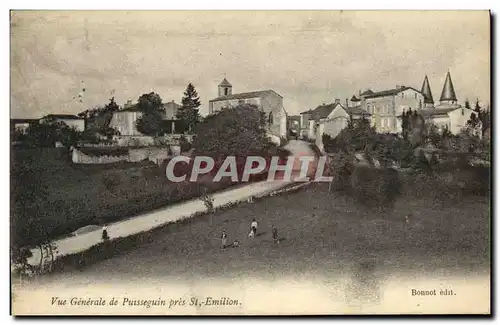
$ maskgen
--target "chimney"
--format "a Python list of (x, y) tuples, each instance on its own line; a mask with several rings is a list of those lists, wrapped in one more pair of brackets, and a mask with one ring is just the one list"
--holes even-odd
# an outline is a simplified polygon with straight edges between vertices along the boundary
[(396, 89), (400, 89), (401, 87), (401, 85), (396, 85)]
[(347, 97), (345, 100), (346, 107), (349, 107), (349, 102)]
[(335, 99), (334, 103), (336, 104), (340, 104), (340, 99)]

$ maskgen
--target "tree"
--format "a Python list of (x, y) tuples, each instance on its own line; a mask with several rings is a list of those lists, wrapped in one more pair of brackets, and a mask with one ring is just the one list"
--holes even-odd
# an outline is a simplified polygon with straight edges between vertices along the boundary
[(476, 102), (474, 110), (477, 114), (478, 120), (481, 121), (482, 127), (481, 132), (482, 136), (488, 128), (490, 128), (491, 119), (490, 112), (488, 109), (482, 109), (479, 103), (479, 99), (477, 99)]
[(480, 111), (481, 113), (481, 108), (479, 103), (479, 99), (477, 97), (474, 110), (479, 113)]
[(186, 128), (191, 132), (198, 123), (199, 123), (200, 119), (199, 111), (198, 107), (201, 105), (198, 94), (194, 86), (190, 83), (189, 83), (184, 93), (182, 100), (182, 105), (178, 111), (177, 116), (181, 121), (185, 128)]
[(470, 103), (468, 99), (466, 99), (465, 102), (464, 106), (466, 107), (464, 108), (471, 109)]
[(273, 146), (266, 134), (266, 126), (265, 113), (256, 106), (248, 104), (242, 104), (235, 107), (222, 110), (217, 114), (210, 115), (203, 120), (196, 128), (196, 136), (193, 142), (193, 146), (197, 153), (224, 155), (237, 155), (246, 156), (253, 153), (259, 153), (268, 150)]
[(165, 110), (163, 106), (162, 100), (160, 96), (154, 92), (149, 93), (141, 95), (138, 100), (138, 110), (142, 113), (141, 117), (137, 120), (136, 124), (138, 131), (146, 135), (152, 136), (156, 136), (161, 132), (162, 126), (162, 122)]

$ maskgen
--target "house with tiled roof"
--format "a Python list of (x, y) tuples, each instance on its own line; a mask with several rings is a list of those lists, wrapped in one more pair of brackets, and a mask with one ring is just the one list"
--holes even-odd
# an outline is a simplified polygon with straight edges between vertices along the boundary
[(215, 114), (224, 108), (235, 107), (241, 104), (252, 104), (262, 109), (266, 115), (266, 118), (268, 122), (268, 135), (276, 142), (278, 142), (280, 138), (287, 136), (287, 126), (288, 122), (287, 113), (283, 105), (283, 97), (272, 89), (247, 92), (233, 94), (233, 87), (225, 77), (222, 82), (218, 85), (218, 97), (215, 98), (209, 101), (209, 114)]
[(359, 101), (359, 106), (370, 114), (371, 123), (380, 133), (397, 133), (401, 132), (401, 124), (398, 116), (409, 109), (416, 110), (422, 109), (426, 98), (421, 91), (409, 86), (398, 85), (394, 88), (375, 92), (370, 89), (359, 93), (359, 99), (354, 96), (351, 99), (351, 104), (353, 99)]
[(63, 123), (70, 127), (75, 129), (79, 131), (84, 131), (85, 129), (85, 119), (72, 114), (48, 114), (40, 119), (38, 123)]
[(341, 104), (339, 99), (336, 99), (332, 104), (324, 104), (319, 106), (311, 112), (311, 117), (309, 125), (309, 132), (308, 136), (310, 139), (314, 139), (319, 148), (323, 148), (322, 138), (323, 134), (327, 134), (334, 138), (347, 126), (350, 120), (357, 120), (363, 118), (369, 118), (370, 114), (359, 105), (357, 106), (345, 106)]
[[(109, 126), (119, 131), (121, 136), (143, 136), (143, 134), (138, 131), (136, 125), (137, 120), (142, 116), (142, 112), (140, 111), (138, 103), (133, 104), (131, 100), (128, 100), (124, 105), (123, 109), (120, 110), (113, 113)], [(162, 119), (164, 123), (168, 123), (172, 134), (176, 132), (175, 124), (177, 119), (177, 110), (182, 106), (172, 101), (163, 104), (164, 111)]]

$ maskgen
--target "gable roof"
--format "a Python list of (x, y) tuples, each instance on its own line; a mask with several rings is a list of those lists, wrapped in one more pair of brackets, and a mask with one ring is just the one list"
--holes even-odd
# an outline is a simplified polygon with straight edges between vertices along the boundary
[(234, 94), (226, 96), (222, 96), (211, 100), (208, 102), (213, 102), (223, 100), (240, 99), (244, 99), (255, 98), (272, 93), (276, 94), (277, 95), (282, 98), (283, 97), (273, 90), (260, 90), (262, 91), (258, 91), (242, 93)]
[(422, 93), (416, 89), (412, 87), (405, 86), (401, 86), (403, 87), (391, 89), (377, 92), (370, 94), (365, 95), (365, 98), (374, 98), (381, 97), (392, 96), (396, 95), (401, 92), (406, 90), (411, 89), (419, 93)]
[(225, 77), (222, 82), (218, 85), (220, 86), (225, 87), (232, 87), (232, 86)]
[(312, 112), (312, 119), (322, 119), (327, 118), (336, 107), (338, 105), (339, 105), (343, 106), (339, 103), (332, 103), (330, 104), (324, 104), (319, 106), (315, 109)]
[(352, 115), (363, 115), (370, 116), (371, 114), (365, 110), (360, 106), (355, 106), (353, 107), (348, 107), (343, 109), (349, 114)]
[(369, 89), (365, 91), (360, 94), (360, 96), (363, 96), (375, 94), (374, 93), (371, 89)]

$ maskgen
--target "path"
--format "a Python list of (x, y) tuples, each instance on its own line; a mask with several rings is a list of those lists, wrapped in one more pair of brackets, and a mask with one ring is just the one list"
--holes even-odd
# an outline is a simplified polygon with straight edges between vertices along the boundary
[[(142, 232), (147, 231), (160, 226), (189, 216), (198, 212), (203, 212), (207, 210), (203, 202), (199, 198), (172, 205), (157, 211), (140, 215), (129, 219), (110, 224), (107, 227), (110, 239), (121, 237), (125, 237)], [(284, 187), (293, 182), (289, 181), (276, 180), (278, 181), (265, 181), (232, 188), (213, 194), (215, 208), (231, 203), (248, 200), (251, 197), (263, 196)], [(67, 255), (84, 251), (97, 244), (101, 241), (102, 231), (99, 229), (91, 232), (76, 236), (63, 238), (55, 241), (58, 250), (55, 256)], [(295, 140), (291, 140), (284, 148), (290, 151), (292, 156), (315, 155), (306, 142)], [(33, 256), (27, 261), (33, 265), (38, 265), (40, 260), (40, 252), (38, 248), (32, 250)]]

